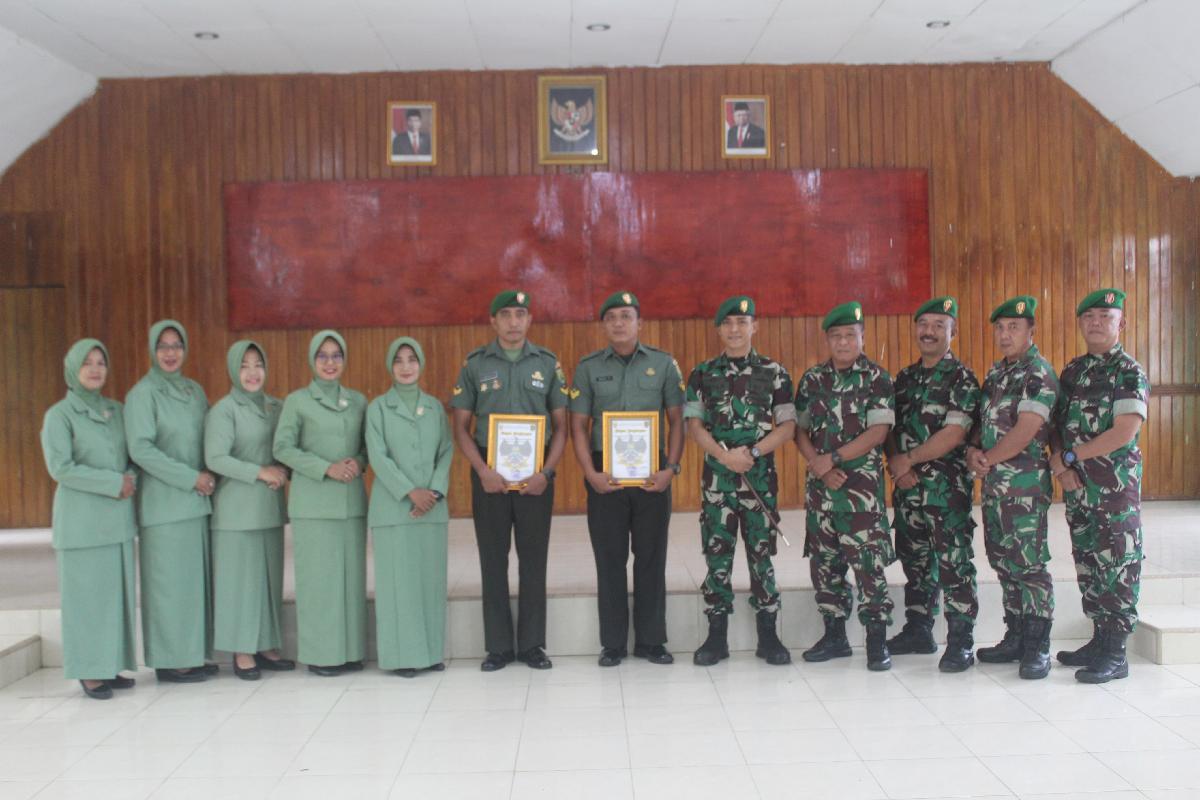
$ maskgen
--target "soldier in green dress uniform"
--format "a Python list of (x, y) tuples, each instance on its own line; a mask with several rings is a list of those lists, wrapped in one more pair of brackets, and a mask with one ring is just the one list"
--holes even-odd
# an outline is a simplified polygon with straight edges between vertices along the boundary
[(137, 497), (140, 528), (140, 562), (143, 641), (146, 665), (154, 667), (161, 682), (196, 682), (216, 672), (216, 666), (204, 663), (212, 651), (211, 548), (209, 530), (210, 500), (217, 479), (204, 468), (203, 427), (208, 406), (203, 387), (181, 374), (188, 350), (186, 329), (176, 320), (161, 320), (150, 328), (151, 370), (127, 393), (124, 415), (129, 454), (142, 473)]
[[(601, 648), (600, 666), (616, 666), (627, 654), (629, 615), (626, 568), (631, 548), (633, 553), (635, 656), (660, 664), (673, 663), (673, 656), (667, 651), (665, 570), (671, 509), (671, 481), (679, 472), (684, 443), (682, 412), (685, 385), (678, 364), (668, 353), (640, 342), (640, 304), (631, 292), (616, 292), (600, 306), (600, 319), (609, 345), (584, 357), (575, 371), (570, 392), (573, 448), (585, 475), (589, 532), (596, 561)], [(661, 468), (642, 486), (620, 487), (603, 470), (603, 413), (608, 412), (657, 412), (661, 439), (652, 445), (662, 450), (663, 413), (670, 424), (669, 440), (660, 460)]]
[(248, 339), (236, 342), (227, 353), (227, 368), (232, 384), (230, 392), (210, 409), (205, 426), (205, 458), (208, 468), (219, 477), (213, 497), (212, 533), (214, 566), (214, 647), (234, 654), (234, 672), (240, 679), (258, 680), (262, 669), (281, 671), (294, 669), (294, 662), (280, 657), (286, 499), (283, 489), (288, 478), (286, 469), (277, 463), (271, 450), (282, 403), (263, 391), (267, 373), (266, 355), (261, 345)]
[(776, 514), (778, 483), (773, 452), (794, 435), (795, 415), (790, 377), (783, 366), (757, 352), (751, 343), (757, 330), (755, 302), (746, 295), (731, 296), (718, 307), (714, 321), (724, 351), (720, 355), (697, 366), (688, 378), (684, 413), (690, 435), (705, 452), (702, 480), (701, 538), (708, 571), (702, 588), (708, 620), (708, 637), (692, 657), (695, 664), (708, 667), (728, 657), (728, 616), (733, 613), (732, 568), (739, 528), (745, 545), (751, 583), (750, 605), (756, 612), (757, 641), (756, 655), (773, 665), (789, 664), (792, 656), (779, 640), (776, 628), (780, 599), (771, 558), (775, 544), (768, 515)]
[(64, 377), (69, 389), (65, 397), (46, 412), (40, 434), (47, 471), (57, 484), (53, 501), (52, 544), (56, 551), (62, 604), (63, 671), (66, 678), (79, 679), (86, 695), (98, 699), (111, 699), (114, 690), (133, 687), (134, 679), (119, 675), (119, 671), (136, 669), (134, 634), (135, 600), (133, 547), (136, 528), (133, 500), (136, 485), (133, 468), (128, 459), (121, 404), (100, 394), (108, 375), (108, 352), (97, 339), (83, 339), (72, 345), (64, 359)]
[(1000, 580), (1007, 634), (997, 646), (978, 649), (978, 660), (989, 663), (1020, 662), (1019, 677), (1034, 680), (1048, 675), (1050, 633), (1054, 604), (1052, 579), (1047, 567), (1049, 560), (1047, 513), (1053, 493), (1047, 453), (1051, 416), (1060, 391), (1057, 374), (1033, 342), (1037, 299), (1025, 295), (1012, 298), (998, 306), (991, 315), (995, 344), (1004, 357), (990, 368), (982, 388), (979, 429), (972, 435), (974, 447), (968, 448), (968, 467), (983, 480), (983, 513), (986, 553)]
[(366, 441), (369, 457), (376, 479), (371, 496), (368, 520), (374, 540), (376, 637), (379, 667), (410, 678), (420, 670), (442, 670), (447, 596), (447, 552), (449, 515), (446, 498), (453, 452), (452, 439), (443, 403), (420, 389), (418, 382), (426, 357), (417, 340), (400, 336), (390, 344), (386, 361), (393, 383), (391, 390), (371, 402), (367, 410)]
[(311, 339), (308, 354), (314, 377), (308, 386), (291, 393), (284, 402), (273, 443), (274, 458), (293, 470), (288, 506), (293, 531), (298, 637), (298, 659), (308, 665), (309, 671), (326, 677), (363, 669), (366, 630), (366, 526), (367, 498), (362, 475), (368, 463), (363, 431), (367, 399), (361, 393), (340, 385), (346, 357), (345, 340), (334, 330), (322, 330)]
[(1136, 625), (1142, 554), (1141, 497), (1142, 459), (1137, 439), (1147, 414), (1150, 385), (1143, 367), (1122, 348), (1119, 338), (1125, 326), (1124, 310), (1125, 292), (1110, 287), (1089, 293), (1077, 306), (1077, 324), (1089, 350), (1069, 363), (1061, 375), (1062, 392), (1056, 409), (1051, 468), (1063, 486), (1076, 570), (1085, 614), (1094, 622), (1094, 637), (1079, 650), (1058, 652), (1057, 659), (1065, 665), (1083, 667), (1075, 674), (1078, 681), (1097, 684), (1128, 676), (1125, 641)]

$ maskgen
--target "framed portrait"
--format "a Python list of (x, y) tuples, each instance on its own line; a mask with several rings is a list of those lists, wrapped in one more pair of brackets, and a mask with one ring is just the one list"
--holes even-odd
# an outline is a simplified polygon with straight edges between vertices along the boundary
[(388, 103), (388, 165), (393, 166), (432, 166), (437, 164), (437, 104), (431, 101), (393, 101)]
[(602, 416), (602, 447), (603, 469), (617, 485), (627, 486), (644, 485), (659, 468), (659, 412), (604, 412)]
[(607, 164), (606, 109), (606, 78), (602, 76), (564, 76), (541, 76), (538, 80), (538, 118), (539, 164)]
[(769, 98), (765, 96), (722, 96), (722, 123), (723, 127), (722, 150), (722, 158), (769, 158), (771, 154), (771, 138), (769, 108)]
[(539, 415), (490, 414), (488, 424), (488, 466), (500, 473), (507, 483), (509, 492), (523, 489), (528, 478), (543, 468), (546, 418)]

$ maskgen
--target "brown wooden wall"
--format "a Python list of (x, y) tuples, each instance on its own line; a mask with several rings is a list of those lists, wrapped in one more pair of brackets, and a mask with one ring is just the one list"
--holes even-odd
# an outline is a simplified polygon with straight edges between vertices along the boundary
[[(957, 349), (981, 375), (994, 356), (986, 316), (997, 301), (1021, 292), (1040, 296), (1038, 343), (1058, 368), (1083, 347), (1071, 315), (1078, 298), (1093, 287), (1115, 284), (1131, 293), (1127, 345), (1146, 366), (1156, 390), (1145, 435), (1147, 497), (1200, 497), (1200, 471), (1183, 467), (1198, 430), (1196, 276), (1200, 257), (1200, 187), (1171, 177), (1042, 65), (953, 65), (904, 67), (763, 66), (607, 70), (611, 171), (890, 167), (929, 168), (934, 293), (955, 293), (962, 303), (963, 333)], [(66, 265), (66, 337), (33, 350), (35, 364), (57, 383), (62, 343), (85, 334), (104, 338), (113, 354), (112, 392), (121, 397), (147, 365), (146, 327), (165, 315), (188, 325), (194, 345), (187, 371), (205, 384), (213, 401), (227, 390), (223, 353), (234, 338), (226, 329), (220, 186), (226, 181), (386, 178), (413, 180), (440, 175), (522, 175), (581, 168), (536, 165), (535, 72), (446, 72), (108, 81), (0, 179), (0, 212), (49, 212), (61, 215)], [(373, 395), (386, 389), (385, 346), (402, 331), (421, 338), (432, 361), (424, 385), (445, 398), (464, 354), (490, 336), (482, 307), (479, 326), (350, 330), (346, 382)], [(385, 166), (387, 100), (437, 100), (442, 138), (437, 167), (400, 169)], [(720, 96), (731, 93), (769, 93), (775, 146), (767, 161), (723, 161), (720, 157)], [(764, 319), (757, 345), (797, 372), (825, 355), (817, 318)], [(255, 333), (270, 353), (270, 390), (281, 395), (307, 381), (304, 350), (311, 331)], [(673, 351), (686, 369), (718, 349), (710, 320), (646, 324), (644, 340)], [(893, 372), (916, 357), (907, 317), (869, 318), (867, 351)], [(568, 369), (602, 340), (593, 324), (537, 325), (532, 337), (557, 351)], [(25, 493), (44, 498), (39, 453), (20, 451), (20, 472), (0, 471), (0, 499)], [(49, 405), (55, 396), (22, 397), (43, 382), (14, 381), (10, 358), (4, 409)], [(800, 504), (803, 473), (793, 451), (782, 456), (782, 502)], [(697, 450), (689, 447), (685, 473), (676, 484), (677, 508), (697, 506)], [(576, 511), (584, 504), (579, 473), (572, 465), (561, 472), (558, 509)], [(35, 508), (12, 506), (0, 525), (47, 524), (49, 507), (42, 498)], [(451, 505), (460, 514), (467, 506), (465, 461), (455, 471)], [(11, 354), (20, 323), (5, 306), (3, 350)], [(687, 280), (686, 263), (669, 279)]]

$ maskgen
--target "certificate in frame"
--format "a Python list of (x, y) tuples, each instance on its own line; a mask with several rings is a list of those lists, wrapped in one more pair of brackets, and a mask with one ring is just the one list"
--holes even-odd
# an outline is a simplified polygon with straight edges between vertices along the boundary
[(546, 421), (544, 416), (534, 415), (490, 414), (488, 422), (488, 466), (500, 473), (506, 481), (509, 491), (518, 491), (526, 486), (528, 477), (542, 470), (543, 466)]
[(644, 486), (659, 469), (659, 412), (604, 412), (601, 420), (603, 436), (602, 454), (604, 472), (611, 476), (615, 484), (622, 486)]

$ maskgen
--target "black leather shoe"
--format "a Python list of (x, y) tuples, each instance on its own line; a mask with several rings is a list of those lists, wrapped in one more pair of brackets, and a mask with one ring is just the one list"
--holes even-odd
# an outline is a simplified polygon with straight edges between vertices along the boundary
[(156, 669), (155, 671), (158, 681), (172, 683), (194, 683), (206, 681), (207, 677), (205, 671), (201, 668), (194, 668), (185, 672), (178, 669)]
[(974, 643), (973, 634), (973, 621), (968, 618), (951, 618), (948, 622), (948, 632), (946, 648), (939, 662), (939, 671), (947, 673), (956, 673), (965, 671), (976, 662), (973, 652)]
[(233, 669), (236, 677), (242, 680), (251, 681), (258, 681), (261, 677), (261, 672), (257, 665), (246, 668), (238, 666), (236, 655), (233, 660)]
[(394, 674), (404, 678), (415, 678), (417, 674), (418, 670), (414, 668), (401, 668), (394, 670)]
[(1065, 666), (1078, 667), (1088, 667), (1099, 652), (1100, 638), (1100, 630), (1098, 625), (1093, 621), (1093, 637), (1081, 647), (1073, 651), (1061, 650), (1056, 655), (1056, 659)]
[(254, 657), (257, 667), (262, 670), (273, 671), (292, 671), (296, 668), (296, 664), (294, 660), (281, 658), (273, 659), (266, 657), (261, 654), (256, 653)]
[(602, 650), (598, 660), (598, 665), (602, 667), (612, 667), (617, 666), (621, 663), (622, 659), (628, 655), (625, 649), (612, 648), (604, 647)]
[(534, 647), (517, 655), (517, 660), (521, 661), (531, 668), (541, 670), (550, 669), (553, 665), (541, 647)]
[(906, 614), (906, 622), (899, 633), (887, 641), (887, 647), (890, 655), (917, 654), (931, 654), (936, 653), (938, 648), (932, 634), (934, 623), (933, 617), (908, 610)]
[(480, 669), (485, 672), (492, 672), (502, 669), (515, 660), (515, 654), (511, 651), (506, 651), (502, 653), (495, 653), (489, 652), (481, 664)]
[(1099, 643), (1090, 665), (1075, 672), (1076, 681), (1089, 684), (1103, 684), (1115, 679), (1128, 678), (1129, 668), (1126, 653), (1126, 642), (1128, 634), (1122, 631), (1112, 630), (1100, 630), (1099, 635)]
[(122, 676), (118, 674), (112, 679), (107, 680), (106, 683), (113, 689), (130, 689), (134, 687), (136, 683), (135, 679)]
[(113, 698), (113, 690), (107, 681), (102, 681), (96, 688), (89, 688), (82, 679), (80, 684), (86, 696), (99, 700), (105, 700)]
[(334, 666), (328, 666), (308, 665), (307, 669), (311, 673), (324, 677), (334, 677), (342, 674), (343, 670), (342, 666), (338, 665)]
[(343, 672), (358, 672), (364, 670), (364, 663), (360, 660), (355, 661), (349, 661), (340, 666)]
[(764, 659), (770, 665), (783, 665), (790, 664), (792, 660), (790, 652), (779, 639), (776, 630), (776, 624), (777, 612), (763, 610), (759, 610), (756, 615), (757, 638), (756, 657)]
[(728, 615), (723, 613), (718, 614), (714, 613), (708, 615), (708, 633), (706, 639), (693, 655), (693, 663), (698, 666), (712, 666), (729, 657), (728, 640)]
[(994, 646), (979, 648), (976, 652), (979, 661), (986, 663), (1009, 663), (1021, 660), (1023, 652), (1022, 640), (1023, 630), (1022, 616), (1005, 613), (1006, 633), (1000, 642)]
[(205, 676), (214, 676), (219, 674), (219, 665), (215, 663), (206, 662), (199, 668)]
[(633, 653), (634, 657), (645, 659), (654, 664), (670, 664), (674, 663), (673, 655), (665, 649), (663, 645), (640, 645), (635, 645)]
[(866, 650), (868, 662), (867, 666), (870, 671), (885, 671), (891, 668), (891, 660), (886, 635), (886, 623), (879, 621), (866, 623)]
[(844, 618), (822, 615), (825, 631), (823, 636), (810, 648), (802, 653), (802, 658), (808, 662), (823, 662), (835, 658), (848, 657), (853, 653), (846, 635)]
[(1044, 618), (1028, 616), (1023, 618), (1022, 637), (1023, 649), (1019, 669), (1019, 678), (1033, 680), (1045, 678), (1049, 674), (1050, 666), (1050, 642), (1051, 620)]

